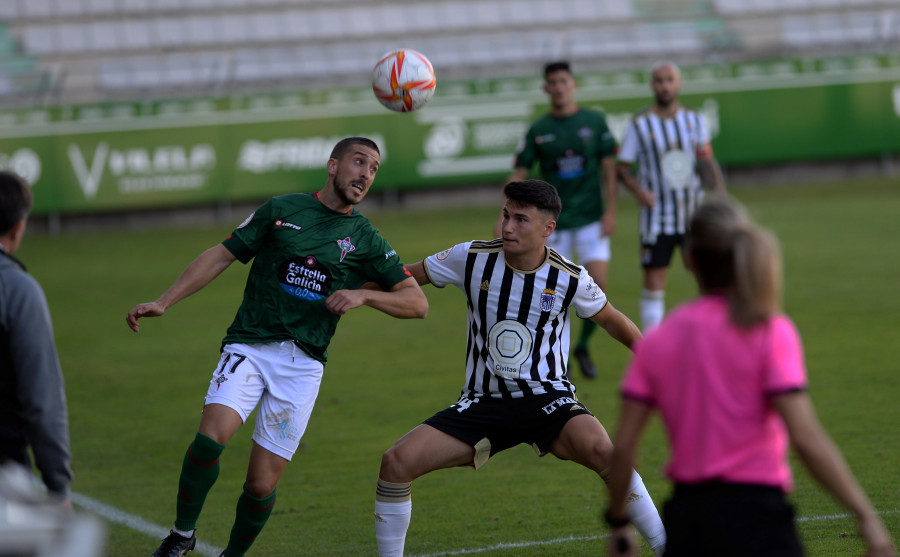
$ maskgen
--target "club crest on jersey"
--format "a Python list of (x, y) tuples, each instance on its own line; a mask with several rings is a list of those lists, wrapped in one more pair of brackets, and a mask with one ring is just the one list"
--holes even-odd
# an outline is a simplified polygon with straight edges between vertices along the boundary
[(341, 240), (337, 240), (337, 245), (342, 249), (340, 260), (342, 262), (347, 254), (353, 251), (357, 248), (352, 244), (350, 238), (346, 237), (345, 239)]
[(546, 312), (551, 312), (555, 304), (556, 294), (555, 290), (549, 289), (544, 289), (540, 296), (540, 307), (541, 311)]

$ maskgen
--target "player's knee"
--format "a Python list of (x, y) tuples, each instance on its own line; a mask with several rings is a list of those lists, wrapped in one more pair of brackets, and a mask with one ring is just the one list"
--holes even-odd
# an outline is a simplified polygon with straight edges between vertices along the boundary
[(406, 478), (405, 470), (398, 446), (394, 446), (383, 453), (382, 458), (379, 476), (381, 479), (389, 482), (400, 483), (412, 480)]
[(601, 439), (596, 439), (591, 445), (589, 459), (591, 464), (591, 468), (598, 473), (608, 468), (611, 461), (614, 447), (611, 441), (606, 437)]
[(245, 482), (244, 489), (249, 495), (255, 498), (260, 499), (267, 497), (273, 493), (277, 486), (277, 480), (273, 480), (265, 478), (255, 478), (253, 479), (249, 479)]

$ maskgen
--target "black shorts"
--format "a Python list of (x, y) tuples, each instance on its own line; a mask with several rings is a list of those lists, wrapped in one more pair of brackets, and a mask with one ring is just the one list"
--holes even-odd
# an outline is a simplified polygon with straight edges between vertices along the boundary
[(684, 234), (675, 234), (673, 235), (661, 235), (657, 236), (655, 243), (651, 244), (642, 242), (640, 258), (643, 269), (655, 268), (665, 268), (669, 266), (673, 254), (676, 246), (683, 248), (684, 240)]
[(455, 404), (427, 419), (424, 423), (467, 443), (476, 449), (475, 468), (480, 467), (491, 456), (521, 443), (531, 444), (539, 455), (543, 456), (569, 419), (580, 414), (593, 415), (583, 404), (577, 401), (573, 393), (565, 391), (554, 391), (547, 394), (515, 399), (483, 397), (473, 400), (463, 398)]
[(671, 499), (664, 504), (663, 516), (667, 537), (665, 557), (721, 557), (800, 557), (804, 555), (794, 524), (794, 512), (781, 489), (768, 486), (714, 482), (706, 482), (698, 485), (677, 484)]

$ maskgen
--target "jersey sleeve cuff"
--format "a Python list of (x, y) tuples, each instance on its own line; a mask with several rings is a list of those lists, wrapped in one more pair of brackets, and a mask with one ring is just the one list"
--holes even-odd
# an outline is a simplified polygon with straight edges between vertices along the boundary
[(233, 234), (225, 239), (222, 243), (237, 259), (243, 263), (249, 262), (255, 255), (245, 243), (239, 238)]

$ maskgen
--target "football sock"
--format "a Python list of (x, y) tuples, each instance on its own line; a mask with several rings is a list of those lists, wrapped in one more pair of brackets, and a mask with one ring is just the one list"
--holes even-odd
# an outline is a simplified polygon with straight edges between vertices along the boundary
[(376, 536), (378, 553), (380, 557), (403, 557), (405, 539), (411, 516), (411, 483), (395, 483), (387, 482), (379, 478), (376, 489), (375, 512), (375, 520)]
[(632, 523), (653, 550), (656, 555), (661, 555), (666, 541), (666, 535), (662, 520), (639, 474), (633, 471), (626, 500), (626, 510)]
[(589, 319), (582, 320), (583, 326), (579, 339), (576, 345), (576, 349), (587, 349), (590, 336), (593, 334), (597, 327), (597, 324), (593, 321)]
[(260, 499), (251, 496), (245, 488), (237, 503), (234, 526), (232, 528), (228, 545), (224, 553), (225, 557), (241, 557), (247, 552), (265, 525), (273, 509), (276, 498), (276, 491), (268, 496)]
[(663, 319), (665, 312), (665, 290), (652, 290), (642, 289), (640, 299), (640, 313), (642, 325), (642, 332), (647, 333), (659, 324)]
[(176, 520), (174, 524), (176, 530), (182, 532), (192, 532), (196, 527), (196, 523), (208, 493), (218, 476), (219, 472), (219, 458), (225, 447), (208, 437), (198, 432), (188, 449), (184, 458), (180, 477), (176, 507)]

